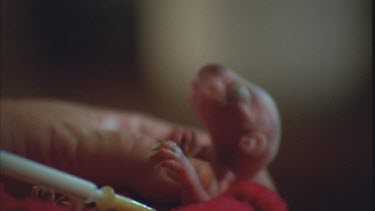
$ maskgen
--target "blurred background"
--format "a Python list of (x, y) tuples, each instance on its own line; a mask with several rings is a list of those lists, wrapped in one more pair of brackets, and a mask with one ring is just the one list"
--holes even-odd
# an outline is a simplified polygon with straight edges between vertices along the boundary
[(371, 106), (372, 4), (371, 0), (338, 0), (232, 1), (217, 0), (189, 1), (146, 1), (112, 0), (18, 1), (4, 0), (2, 6), (2, 36), (1, 47), (4, 60), (1, 71), (1, 98), (54, 98), (146, 113), (178, 123), (201, 127), (187, 100), (189, 83), (199, 68), (208, 63), (218, 63), (233, 68), (246, 78), (265, 88), (277, 101), (282, 116), (283, 128), (282, 143), (278, 157), (269, 167), (281, 194), (286, 200), (292, 210), (371, 210), (372, 177), (371, 164)]

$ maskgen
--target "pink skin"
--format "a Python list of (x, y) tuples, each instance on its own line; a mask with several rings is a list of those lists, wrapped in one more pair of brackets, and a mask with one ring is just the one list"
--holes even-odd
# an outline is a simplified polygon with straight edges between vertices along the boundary
[[(166, 178), (164, 169), (155, 167), (157, 162), (149, 159), (153, 156), (153, 148), (159, 144), (160, 140), (165, 140), (172, 136), (180, 131), (177, 126), (167, 122), (138, 114), (129, 114), (106, 110), (98, 109), (91, 107), (56, 101), (27, 100), (25, 101), (1, 101), (1, 107), (0, 148), (92, 181), (99, 185), (110, 185), (118, 191), (134, 193), (151, 203), (172, 205), (180, 202), (179, 191), (179, 186), (176, 182)], [(4, 178), (0, 176), (0, 180), (4, 182), (7, 190), (16, 193), (23, 189), (27, 192), (29, 188), (8, 178)], [(208, 136), (196, 130), (194, 136), (203, 143), (209, 142)]]
[[(209, 157), (213, 173), (209, 188), (203, 188), (200, 184), (199, 178), (194, 170), (191, 163), (187, 162), (187, 158), (177, 145), (168, 143), (164, 144), (154, 156), (166, 159), (162, 163), (173, 175), (180, 183), (187, 194), (183, 195), (183, 201), (186, 203), (197, 201), (205, 201), (225, 191), (228, 186), (235, 181), (252, 180), (259, 172), (263, 172), (268, 163), (273, 159), (277, 152), (280, 136), (280, 122), (278, 112), (275, 104), (271, 97), (262, 89), (254, 85), (249, 83), (232, 71), (216, 65), (210, 65), (202, 68), (192, 84), (190, 100), (192, 106), (199, 116), (209, 131), (211, 136), (214, 154)], [(195, 143), (194, 139), (186, 138), (185, 142), (190, 142)]]
[(193, 107), (209, 131), (216, 151), (219, 162), (228, 166), (236, 175), (237, 179), (246, 178), (251, 178), (269, 163), (276, 154), (278, 149), (280, 136), (280, 120), (276, 105), (272, 99), (264, 90), (257, 86), (246, 81), (234, 72), (226, 68), (214, 65), (203, 67), (197, 77), (193, 82), (190, 99)]
[[(251, 100), (239, 100), (245, 98), (234, 91), (228, 92), (231, 83), (236, 81), (248, 85), (245, 81), (231, 71), (220, 71), (218, 66), (206, 66), (200, 72), (192, 84), (191, 101), (193, 107), (209, 130), (212, 140), (205, 133), (176, 125), (161, 120), (140, 115), (102, 109), (56, 101), (27, 100), (23, 101), (1, 101), (0, 148), (79, 176), (101, 185), (111, 185), (118, 191), (134, 193), (142, 199), (152, 203), (169, 205), (173, 206), (182, 202), (187, 203), (206, 200), (223, 192), (235, 180), (252, 179), (272, 188), (272, 184), (264, 169), (277, 151), (279, 135), (279, 122), (276, 109), (271, 98), (258, 88), (249, 85)], [(10, 190), (13, 183), (7, 183), (8, 178), (0, 178)]]

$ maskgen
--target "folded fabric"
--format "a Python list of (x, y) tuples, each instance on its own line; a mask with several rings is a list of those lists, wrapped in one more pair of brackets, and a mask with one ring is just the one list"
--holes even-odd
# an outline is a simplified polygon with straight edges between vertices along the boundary
[(221, 196), (205, 202), (195, 204), (187, 205), (187, 206), (175, 209), (172, 211), (227, 211), (231, 210), (242, 211), (288, 211), (287, 205), (283, 199), (281, 198), (279, 194), (261, 185), (251, 182), (241, 182), (231, 186), (227, 192)]

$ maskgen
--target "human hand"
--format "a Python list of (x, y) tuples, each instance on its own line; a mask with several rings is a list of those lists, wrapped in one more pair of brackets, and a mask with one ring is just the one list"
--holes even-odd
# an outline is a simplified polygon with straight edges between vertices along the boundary
[[(177, 126), (162, 120), (142, 115), (102, 109), (88, 106), (56, 101), (25, 100), (19, 101), (1, 101), (1, 124), (0, 131), (1, 137), (0, 148), (18, 154), (22, 156), (98, 183), (112, 184), (122, 186), (123, 181), (132, 174), (129, 170), (136, 167), (125, 165), (131, 160), (137, 160), (137, 156), (148, 154), (149, 149), (159, 140), (164, 140), (172, 136)], [(209, 137), (202, 132), (196, 131), (196, 138), (203, 145), (209, 145)]]
[[(110, 184), (120, 187), (126, 187), (138, 178), (136, 173), (128, 170), (138, 168), (134, 162), (136, 156), (144, 155), (145, 159), (152, 152), (151, 148), (160, 140), (166, 140), (180, 127), (168, 122), (138, 114), (133, 114), (122, 112), (57, 101), (39, 101), (35, 100), (13, 101), (1, 101), (1, 123), (0, 132), (1, 136), (0, 148), (20, 155), (92, 181), (99, 184)], [(208, 134), (195, 130), (197, 145), (210, 148), (211, 144)], [(268, 176), (262, 176), (257, 180), (267, 186), (272, 187), (272, 182)]]

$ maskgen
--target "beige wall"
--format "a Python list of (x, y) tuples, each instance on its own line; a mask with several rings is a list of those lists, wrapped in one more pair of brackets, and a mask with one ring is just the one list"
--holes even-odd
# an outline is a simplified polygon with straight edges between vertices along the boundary
[(171, 104), (183, 110), (187, 110), (186, 99), (189, 82), (199, 67), (207, 63), (218, 63), (232, 67), (248, 79), (262, 85), (274, 95), (280, 105), (286, 110), (314, 112), (318, 110), (330, 111), (347, 106), (363, 91), (363, 85), (370, 83), (371, 47), (371, 23), (369, 13), (369, 3), (365, 1), (290, 1), (229, 1), (206, 0), (202, 1), (142, 1), (138, 2), (139, 26), (139, 57), (149, 89), (158, 100), (154, 103)]

